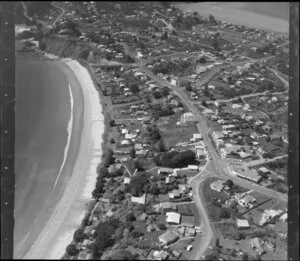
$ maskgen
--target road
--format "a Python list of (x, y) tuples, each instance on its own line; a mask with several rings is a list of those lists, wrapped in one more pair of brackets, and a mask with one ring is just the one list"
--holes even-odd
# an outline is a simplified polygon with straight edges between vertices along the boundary
[(52, 3), (51, 4), (52, 6), (61, 10), (61, 12), (53, 22), (52, 21), (52, 26), (55, 26), (56, 22), (64, 15), (65, 11), (63, 8)]

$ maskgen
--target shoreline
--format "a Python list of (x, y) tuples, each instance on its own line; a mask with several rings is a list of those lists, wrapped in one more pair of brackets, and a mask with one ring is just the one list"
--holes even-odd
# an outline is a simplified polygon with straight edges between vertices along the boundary
[[(223, 5), (215, 6), (216, 2), (205, 2), (195, 3), (197, 2), (189, 3), (182, 3), (178, 2), (176, 5), (180, 10), (185, 11), (189, 11), (193, 12), (198, 11), (199, 15), (204, 16), (213, 15), (218, 20), (225, 21), (237, 25), (242, 25), (249, 28), (253, 28), (261, 30), (268, 32), (273, 32), (281, 34), (288, 35), (289, 33), (289, 22), (283, 19), (278, 18), (265, 14), (263, 14), (245, 9), (241, 9)], [(213, 3), (214, 5), (210, 4)], [(226, 12), (223, 11), (226, 10)]]
[(55, 209), (48, 220), (47, 224), (38, 236), (30, 250), (26, 254), (25, 259), (34, 258), (40, 258), (59, 259), (64, 255), (67, 245), (71, 243), (73, 239), (73, 234), (80, 225), (83, 218), (86, 214), (85, 206), (90, 203), (97, 176), (96, 168), (101, 163), (104, 150), (105, 140), (105, 133), (107, 133), (107, 121), (104, 116), (101, 93), (98, 87), (94, 82), (88, 69), (76, 60), (69, 58), (60, 58), (54, 55), (46, 54), (43, 56), (61, 62), (61, 66), (66, 66), (73, 74), (79, 83), (84, 99), (84, 110), (83, 125), (79, 149), (72, 174), (68, 180), (65, 188), (63, 188), (63, 194), (59, 202), (56, 204)]

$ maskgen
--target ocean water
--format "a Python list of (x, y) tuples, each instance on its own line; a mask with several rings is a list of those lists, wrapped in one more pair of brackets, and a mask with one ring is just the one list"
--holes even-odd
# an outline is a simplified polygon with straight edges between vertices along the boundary
[(189, 10), (193, 12), (197, 11), (199, 14), (204, 16), (213, 15), (218, 19), (224, 20), (232, 23), (265, 30), (278, 32), (283, 33), (289, 33), (289, 2), (201, 2), (197, 3), (195, 2), (193, 3), (178, 3), (177, 6), (183, 10)]
[(68, 139), (68, 124), (70, 120), (70, 114), (71, 110), (69, 89), (67, 76), (62, 71), (58, 65), (52, 62), (40, 61), (37, 59), (32, 59), (26, 54), (17, 54), (16, 67), (16, 148), (15, 169), (17, 190), (16, 188), (15, 209), (15, 240), (14, 244), (16, 249), (20, 246), (28, 239), (38, 217), (45, 207), (53, 190), (53, 186), (60, 170), (64, 157), (64, 152)]

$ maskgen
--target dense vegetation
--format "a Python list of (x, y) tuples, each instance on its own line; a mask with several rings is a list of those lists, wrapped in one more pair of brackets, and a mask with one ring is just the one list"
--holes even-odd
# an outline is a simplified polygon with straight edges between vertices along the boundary
[(180, 168), (185, 167), (192, 164), (195, 164), (196, 160), (194, 151), (189, 150), (187, 150), (182, 152), (174, 151), (160, 153), (159, 155), (154, 158), (154, 160), (157, 166), (161, 166), (173, 168)]

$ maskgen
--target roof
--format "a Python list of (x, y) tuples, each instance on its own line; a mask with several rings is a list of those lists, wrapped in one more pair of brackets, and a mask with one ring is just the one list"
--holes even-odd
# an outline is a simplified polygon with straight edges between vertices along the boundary
[(132, 196), (131, 198), (131, 202), (141, 204), (145, 204), (145, 200), (146, 196), (144, 193), (144, 195), (140, 197), (136, 197)]
[(258, 170), (264, 173), (268, 173), (271, 171), (265, 167), (260, 167)]
[(244, 219), (237, 219), (237, 227), (249, 227), (249, 223), (248, 220)]
[(169, 230), (167, 231), (161, 235), (159, 237), (159, 241), (163, 242), (164, 243), (170, 243), (174, 241), (180, 237), (171, 231)]
[(162, 209), (171, 209), (173, 204), (169, 202), (162, 202), (160, 205)]
[(258, 171), (247, 169), (249, 168), (243, 168), (243, 166), (241, 165), (232, 164), (232, 167), (236, 174), (237, 175), (250, 180), (257, 182), (261, 179), (261, 176), (256, 172)]
[(174, 223), (179, 224), (180, 222), (181, 215), (179, 213), (173, 212), (167, 212), (166, 215), (167, 216), (166, 221), (169, 223)]

